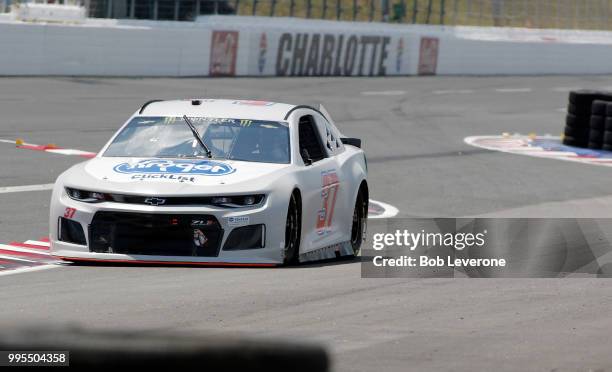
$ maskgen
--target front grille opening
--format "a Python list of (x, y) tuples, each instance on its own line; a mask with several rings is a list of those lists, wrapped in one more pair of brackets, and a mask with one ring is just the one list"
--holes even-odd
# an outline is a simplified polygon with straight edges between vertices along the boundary
[(216, 218), (210, 215), (192, 215), (152, 214), (117, 212), (97, 212), (94, 217), (89, 227), (90, 251), (98, 253), (111, 253), (168, 256), (214, 257), (218, 255), (223, 232)]
[(59, 240), (65, 242), (81, 245), (86, 245), (86, 241), (84, 231), (80, 223), (61, 217), (59, 219)]
[(265, 225), (260, 224), (258, 225), (251, 225), (233, 229), (227, 239), (223, 249), (224, 251), (233, 250), (242, 250), (263, 248), (265, 245)]

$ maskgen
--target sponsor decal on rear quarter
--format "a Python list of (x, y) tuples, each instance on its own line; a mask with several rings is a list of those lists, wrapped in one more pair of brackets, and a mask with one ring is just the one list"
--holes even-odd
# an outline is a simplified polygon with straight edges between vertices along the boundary
[(115, 172), (127, 174), (168, 174), (218, 176), (234, 173), (235, 169), (229, 165), (221, 162), (206, 160), (181, 160), (159, 159), (142, 160), (134, 164), (126, 163), (121, 163), (113, 168)]

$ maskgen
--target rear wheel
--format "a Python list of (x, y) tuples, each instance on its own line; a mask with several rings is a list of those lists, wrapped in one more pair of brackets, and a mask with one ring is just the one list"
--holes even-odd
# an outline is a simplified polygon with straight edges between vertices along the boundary
[(351, 246), (356, 257), (359, 254), (360, 248), (363, 241), (363, 235), (366, 227), (367, 211), (368, 204), (364, 199), (362, 192), (360, 191), (357, 197), (353, 215), (351, 233)]
[(288, 209), (285, 233), (284, 262), (285, 265), (297, 264), (299, 261), (299, 245), (300, 241), (301, 219), (298, 201), (294, 192), (291, 196)]

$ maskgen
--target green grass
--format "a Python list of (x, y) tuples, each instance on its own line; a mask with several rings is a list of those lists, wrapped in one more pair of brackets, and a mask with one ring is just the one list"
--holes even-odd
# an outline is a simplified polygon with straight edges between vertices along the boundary
[[(584, 29), (612, 29), (612, 0), (504, 0), (501, 11), (502, 17), (493, 17), (492, 0), (405, 0), (405, 14), (394, 12), (394, 5), (399, 5), (403, 2), (399, 0), (390, 0), (390, 22), (403, 23), (497, 26), (541, 28)], [(310, 0), (310, 18), (352, 21), (382, 21), (381, 0)], [(254, 14), (261, 16), (268, 16), (272, 14), (274, 0), (258, 0)], [(277, 0), (273, 12), (275, 16), (290, 16), (291, 0)], [(295, 0), (294, 17), (307, 18), (308, 0)], [(254, 0), (238, 0), (238, 14), (252, 15)], [(339, 17), (336, 11), (338, 3), (341, 9)], [(236, 0), (230, 0), (231, 4)]]

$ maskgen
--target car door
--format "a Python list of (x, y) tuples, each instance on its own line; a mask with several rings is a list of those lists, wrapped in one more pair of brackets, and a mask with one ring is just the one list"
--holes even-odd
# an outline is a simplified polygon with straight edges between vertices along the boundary
[(300, 152), (305, 165), (303, 169), (304, 175), (302, 179), (302, 242), (301, 251), (304, 252), (329, 246), (340, 242), (344, 234), (336, 213), (337, 202), (342, 199), (342, 178), (339, 171), (336, 157), (328, 145), (327, 131), (324, 119), (316, 113), (300, 116), (298, 123), (298, 133)]

